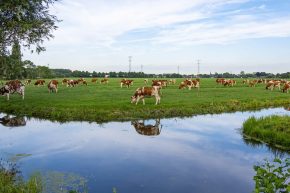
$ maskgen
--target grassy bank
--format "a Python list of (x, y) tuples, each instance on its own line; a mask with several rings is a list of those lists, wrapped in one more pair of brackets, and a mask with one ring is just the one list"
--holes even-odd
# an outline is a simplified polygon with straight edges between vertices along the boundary
[(281, 116), (273, 115), (275, 116), (271, 116), (259, 118), (252, 117), (243, 123), (243, 134), (250, 138), (258, 141), (263, 142), (276, 147), (284, 149), (289, 151), (290, 149), (290, 116)]
[[(26, 86), (26, 94), (24, 102), (20, 96), (13, 95), (10, 101), (6, 101), (4, 97), (0, 97), (0, 111), (13, 114), (31, 116), (48, 119), (62, 121), (69, 121), (73, 120), (105, 122), (106, 121), (123, 121), (133, 119), (140, 119), (160, 117), (161, 118), (165, 117), (188, 116), (199, 114), (216, 113), (259, 109), (267, 107), (290, 105), (290, 95), (276, 90), (272, 92), (265, 90), (265, 86), (261, 84), (254, 88), (251, 88), (241, 83), (242, 80), (237, 80), (238, 84), (233, 87), (225, 87), (221, 85), (216, 85), (215, 79), (202, 79), (200, 92), (197, 95), (197, 90), (179, 90), (177, 85), (170, 85), (162, 90), (161, 105), (154, 106), (155, 99), (146, 99), (146, 104), (144, 107), (141, 102), (137, 106), (130, 103), (130, 97), (138, 87), (144, 86), (143, 79), (134, 79), (134, 85), (130, 88), (120, 88), (119, 79), (111, 79), (108, 85), (97, 84), (89, 82), (91, 79), (87, 79), (89, 84), (86, 86), (81, 85), (74, 88), (69, 88), (60, 84), (58, 93), (49, 94), (46, 86), (38, 87), (31, 85)], [(178, 79), (176, 83), (180, 83), (183, 79)]]

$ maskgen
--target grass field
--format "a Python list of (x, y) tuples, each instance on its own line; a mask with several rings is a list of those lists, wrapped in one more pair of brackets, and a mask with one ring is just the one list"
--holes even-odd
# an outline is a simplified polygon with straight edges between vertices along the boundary
[(130, 88), (120, 88), (120, 78), (111, 79), (108, 85), (97, 84), (89, 82), (92, 79), (86, 79), (88, 82), (88, 86), (80, 85), (73, 88), (68, 88), (64, 85), (59, 85), (58, 94), (53, 93), (49, 94), (46, 86), (37, 87), (32, 84), (26, 86), (25, 100), (22, 100), (20, 96), (16, 94), (11, 96), (10, 101), (6, 101), (4, 97), (0, 97), (0, 111), (13, 114), (31, 116), (48, 119), (62, 121), (80, 120), (101, 122), (110, 121), (123, 121), (133, 119), (140, 119), (160, 117), (161, 118), (165, 117), (188, 116), (200, 114), (228, 112), (242, 110), (249, 110), (275, 106), (284, 106), (290, 104), (290, 94), (282, 93), (277, 90), (272, 91), (265, 90), (265, 86), (261, 84), (256, 87), (251, 88), (241, 83), (241, 79), (237, 79), (237, 84), (233, 87), (225, 87), (221, 85), (216, 85), (215, 79), (201, 79), (201, 88), (198, 94), (196, 89), (190, 90), (178, 90), (178, 84), (184, 79), (177, 79), (177, 85), (170, 85), (162, 90), (161, 104), (156, 106), (154, 98), (145, 99), (147, 105), (142, 105), (141, 101), (137, 106), (130, 103), (130, 98), (138, 86), (139, 87), (144, 86), (143, 79), (134, 79), (134, 85)]
[(289, 151), (290, 149), (290, 116), (280, 116), (274, 115), (276, 116), (270, 116), (259, 118), (252, 117), (245, 121), (243, 125), (243, 134), (252, 139), (270, 144), (271, 145), (284, 149)]

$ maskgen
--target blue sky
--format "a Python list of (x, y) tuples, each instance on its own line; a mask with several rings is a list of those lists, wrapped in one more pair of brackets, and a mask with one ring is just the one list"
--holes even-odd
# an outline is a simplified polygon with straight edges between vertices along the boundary
[(177, 66), (180, 66), (180, 72), (187, 74), (197, 74), (197, 59), (201, 61), (201, 73), (218, 72), (232, 72), (236, 73), (241, 71), (252, 72), (260, 71), (273, 72), (290, 72), (290, 0), (166, 0), (93, 0), (89, 1), (63, 0), (54, 5), (50, 11), (63, 21), (59, 25), (59, 29), (54, 32), (55, 38), (43, 44), (48, 50), (38, 55), (24, 51), (24, 58), (32, 60), (36, 65), (48, 65), (52, 68), (64, 68), (93, 71), (128, 71), (128, 56), (132, 56), (132, 71), (140, 71), (141, 64), (145, 73), (170, 73), (177, 72)]

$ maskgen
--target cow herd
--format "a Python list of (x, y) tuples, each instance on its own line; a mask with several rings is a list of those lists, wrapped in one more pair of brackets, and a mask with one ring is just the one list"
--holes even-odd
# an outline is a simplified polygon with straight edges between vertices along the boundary
[[(176, 84), (176, 79), (164, 80), (152, 80), (151, 86), (148, 86), (149, 82), (149, 79), (144, 79), (144, 86), (137, 88), (131, 97), (131, 102), (137, 105), (140, 100), (145, 104), (145, 98), (150, 97), (154, 97), (156, 105), (160, 103), (162, 92), (161, 94), (161, 89)], [(266, 90), (270, 90), (272, 91), (275, 89), (281, 90), (283, 92), (288, 93), (290, 88), (290, 81), (284, 80), (254, 79), (242, 79), (241, 84), (246, 85), (249, 87), (254, 87), (258, 84), (264, 84)], [(19, 93), (24, 100), (25, 85), (29, 85), (33, 82), (30, 80), (26, 80), (24, 85), (20, 80), (12, 80), (2, 85), (2, 88), (0, 88), (0, 95), (7, 96), (7, 100), (9, 100), (9, 95), (15, 93)], [(186, 79), (180, 82), (178, 88), (191, 90), (192, 88), (196, 88), (198, 92), (200, 88), (200, 79)], [(64, 79), (61, 81), (62, 85), (66, 85), (66, 87), (72, 88), (81, 85), (88, 86), (87, 82), (84, 78), (80, 78), (76, 80), (70, 79)], [(215, 82), (218, 85), (222, 85), (225, 87), (232, 87), (238, 84), (236, 80), (221, 78), (217, 78)], [(47, 85), (48, 91), (50, 93), (57, 93), (59, 84), (58, 80), (50, 80)], [(134, 80), (130, 79), (121, 79), (120, 82), (120, 86), (121, 88), (125, 87), (129, 88), (133, 86)], [(109, 84), (109, 79), (110, 78), (106, 77), (99, 80), (96, 78), (92, 78), (91, 82), (95, 84), (99, 82), (99, 84)], [(34, 85), (38, 87), (40, 86), (44, 86), (46, 81), (41, 79), (34, 81)]]
[[(265, 89), (268, 90), (273, 91), (275, 88), (285, 93), (288, 93), (290, 88), (290, 81), (281, 79), (256, 79), (252, 80), (248, 79), (243, 79), (241, 83), (244, 85), (248, 85), (248, 87), (257, 87), (255, 86), (259, 84), (263, 84), (265, 85)], [(221, 78), (217, 78), (219, 79), (216, 79), (216, 83), (225, 86), (232, 86), (236, 85), (236, 81), (234, 80)]]

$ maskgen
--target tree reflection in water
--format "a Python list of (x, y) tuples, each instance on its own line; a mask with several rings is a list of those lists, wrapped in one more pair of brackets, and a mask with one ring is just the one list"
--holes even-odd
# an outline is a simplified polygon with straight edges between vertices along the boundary
[(26, 121), (24, 117), (12, 117), (8, 115), (6, 116), (5, 116), (1, 118), (0, 119), (0, 124), (4, 125), (2, 126), (11, 127), (15, 127), (24, 126), (26, 125)]
[(162, 129), (162, 125), (160, 125), (160, 119), (156, 119), (154, 125), (148, 124), (146, 125), (144, 120), (137, 120), (131, 121), (131, 123), (134, 127), (137, 133), (139, 133), (141, 135), (151, 136), (155, 136), (160, 135)]

